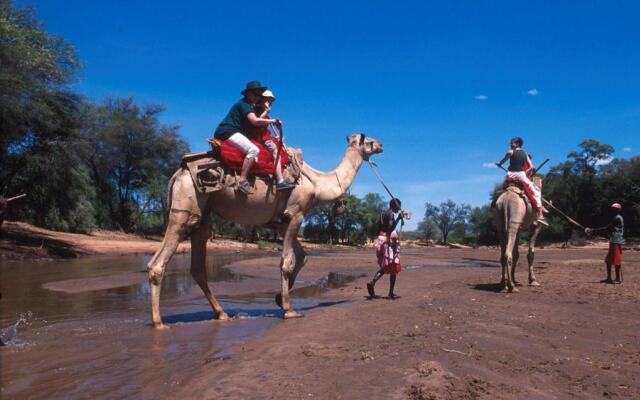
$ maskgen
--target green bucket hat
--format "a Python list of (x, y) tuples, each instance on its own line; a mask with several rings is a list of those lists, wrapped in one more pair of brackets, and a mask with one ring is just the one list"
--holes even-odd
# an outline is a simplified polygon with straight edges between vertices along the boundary
[(266, 86), (262, 86), (260, 82), (261, 81), (251, 81), (246, 84), (246, 88), (242, 91), (241, 92), (242, 95), (245, 95), (247, 91), (256, 91), (261, 93), (268, 89)]

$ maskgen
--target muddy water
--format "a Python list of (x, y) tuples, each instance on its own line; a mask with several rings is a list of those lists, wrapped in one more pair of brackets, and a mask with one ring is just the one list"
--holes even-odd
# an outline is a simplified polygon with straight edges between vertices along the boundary
[[(0, 310), (0, 334), (7, 345), (0, 348), (1, 399), (45, 398), (162, 398), (177, 386), (184, 385), (194, 372), (232, 356), (231, 346), (256, 338), (280, 321), (281, 312), (274, 303), (272, 293), (237, 296), (218, 296), (228, 313), (240, 316), (237, 320), (225, 323), (216, 321), (210, 307), (189, 273), (189, 255), (176, 255), (168, 267), (163, 286), (161, 305), (164, 320), (172, 329), (160, 333), (150, 328), (149, 291), (145, 269), (149, 256), (111, 257), (95, 257), (53, 262), (0, 262), (1, 291)], [(225, 264), (242, 259), (262, 257), (265, 253), (215, 254), (208, 266), (209, 281), (239, 282), (244, 278), (223, 268)], [(313, 309), (322, 288), (336, 286), (350, 277), (330, 276), (293, 294), (298, 309)]]

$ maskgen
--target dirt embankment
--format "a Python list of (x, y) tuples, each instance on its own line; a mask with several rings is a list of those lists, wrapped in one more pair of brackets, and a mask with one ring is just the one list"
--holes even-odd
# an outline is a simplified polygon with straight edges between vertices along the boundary
[[(86, 234), (58, 232), (48, 230), (24, 223), (5, 221), (0, 230), (0, 258), (11, 260), (34, 259), (66, 258), (87, 255), (115, 255), (138, 254), (151, 254), (159, 248), (161, 238), (151, 239), (115, 231), (94, 230)], [(208, 242), (208, 247), (212, 249), (256, 249), (257, 245), (227, 240), (217, 240)], [(181, 253), (191, 250), (189, 240), (180, 244), (177, 251)]]
[[(399, 276), (396, 291), (402, 297), (397, 300), (366, 300), (366, 277), (324, 295), (324, 305), (301, 319), (284, 321), (265, 337), (238, 347), (235, 354), (210, 360), (191, 381), (185, 384), (180, 398), (226, 399), (481, 399), (640, 398), (640, 341), (638, 335), (640, 290), (639, 251), (625, 251), (625, 283), (621, 286), (598, 283), (604, 276), (603, 249), (543, 249), (536, 252), (536, 273), (542, 287), (521, 286), (519, 293), (498, 293), (500, 273), (497, 250), (410, 249), (403, 253), (405, 269)], [(351, 272), (373, 273), (375, 268), (371, 250), (311, 257), (301, 276), (316, 270), (348, 268)], [(522, 260), (516, 276), (521, 283), (527, 283), (526, 260)], [(384, 278), (375, 287), (380, 294), (386, 294), (388, 279)]]

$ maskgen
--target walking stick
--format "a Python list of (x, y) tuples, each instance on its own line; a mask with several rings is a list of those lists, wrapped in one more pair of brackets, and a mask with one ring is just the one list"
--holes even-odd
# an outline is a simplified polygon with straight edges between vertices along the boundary
[(23, 198), (27, 196), (27, 194), (22, 194), (6, 199), (7, 202), (9, 202)]
[(548, 206), (557, 212), (571, 223), (580, 228), (584, 231), (586, 228), (582, 225), (571, 218), (565, 214), (546, 200), (547, 199), (542, 198), (542, 201)]
[(279, 141), (277, 149), (276, 158), (275, 157), (274, 164), (273, 173), (275, 176), (277, 165), (279, 161), (283, 145), (283, 139), (284, 133), (282, 128), (276, 128), (275, 126), (271, 125), (271, 126), (273, 130), (278, 132), (279, 137)]

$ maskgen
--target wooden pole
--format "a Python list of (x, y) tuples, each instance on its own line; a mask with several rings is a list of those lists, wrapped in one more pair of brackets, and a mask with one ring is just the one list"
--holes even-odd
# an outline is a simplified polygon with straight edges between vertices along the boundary
[(27, 196), (27, 194), (22, 194), (6, 199), (7, 202), (9, 202), (23, 198)]
[(552, 204), (545, 199), (543, 197), (542, 200), (545, 204), (553, 209), (570, 222), (584, 231), (586, 228), (576, 221), (569, 217), (557, 208)]

